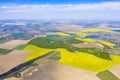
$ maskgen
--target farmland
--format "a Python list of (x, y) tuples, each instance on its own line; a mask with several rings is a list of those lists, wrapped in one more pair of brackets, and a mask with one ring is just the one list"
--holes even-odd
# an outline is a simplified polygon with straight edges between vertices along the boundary
[(109, 71), (107, 70), (102, 72), (101, 72), (96, 75), (102, 80), (119, 80), (119, 78), (118, 78), (113, 74)]
[(96, 42), (96, 40), (89, 38), (82, 38), (84, 39), (80, 38), (75, 38), (78, 40), (86, 42)]
[(99, 40), (98, 42), (107, 46), (110, 47), (116, 46), (116, 44), (106, 41)]
[(9, 41), (5, 43), (0, 44), (0, 48), (9, 49), (11, 49), (17, 46), (23, 44), (25, 44), (29, 41), (27, 40), (13, 40)]
[(61, 36), (70, 36), (70, 35), (62, 32), (58, 32), (58, 35)]
[(7, 54), (12, 51), (8, 49), (4, 49), (0, 48), (0, 56), (2, 54), (3, 55)]
[[(109, 27), (109, 23), (105, 22), (107, 26), (102, 26), (102, 21), (100, 24), (99, 22), (95, 23), (85, 23), (80, 21), (76, 22), (73, 21), (69, 22), (70, 21), (65, 22), (59, 21), (60, 22), (55, 21), (51, 22), (37, 21), (39, 22), (33, 21), (24, 22), (26, 23), (26, 24), (18, 26), (16, 25), (12, 25), (8, 23), (5, 22), (1, 23), (0, 32), (1, 32), (0, 36), (0, 80), (9, 80), (13, 79), (22, 80), (54, 80), (104, 80), (119, 80), (120, 78), (120, 69), (119, 71), (120, 63), (120, 40), (119, 42), (120, 35), (119, 31), (114, 31), (118, 29), (118, 28), (114, 29)], [(111, 23), (110, 26), (112, 25), (112, 27), (114, 23)], [(16, 23), (12, 22), (11, 23), (17, 24), (17, 21)], [(10, 34), (8, 35), (6, 37), (6, 34)], [(11, 26), (6, 26), (9, 25)]]
[[(79, 52), (73, 53), (68, 51), (64, 49), (59, 49), (57, 50), (61, 52), (61, 59), (58, 61), (64, 64), (66, 64), (71, 65), (76, 67), (81, 68), (88, 70), (94, 71), (97, 72), (105, 70), (115, 65), (115, 64), (119, 64), (120, 62), (120, 57), (111, 55), (112, 59), (112, 61), (99, 58), (92, 55), (88, 53), (83, 52)], [(118, 58), (115, 58), (116, 57)]]
[[(110, 55), (109, 57), (109, 53), (106, 52), (96, 48), (81, 48), (73, 47), (70, 43), (69, 45), (69, 40), (68, 43), (61, 41), (63, 40), (52, 41), (52, 42), (51, 44), (51, 40), (50, 40), (46, 38), (42, 37), (40, 38), (36, 38), (32, 40), (29, 42), (27, 43), (30, 45), (34, 45), (40, 48), (45, 48), (52, 49), (63, 48), (68, 50), (69, 51), (75, 52), (76, 51), (82, 52), (86, 52), (94, 55), (98, 57), (106, 59), (111, 60)], [(79, 42), (77, 40), (74, 41), (77, 42)], [(81, 43), (81, 42), (80, 40), (79, 43)]]
[[(111, 55), (108, 53), (96, 48), (78, 48), (74, 47), (70, 48), (72, 46), (69, 44), (67, 47), (62, 41), (61, 43), (57, 42), (58, 41), (52, 42), (55, 44), (51, 44), (49, 39), (45, 38), (36, 38), (32, 40), (28, 43), (30, 45), (23, 49), (25, 50), (29, 50), (33, 51), (33, 53), (29, 55), (24, 59), (26, 60), (30, 60), (36, 58), (45, 54), (52, 51), (60, 52), (60, 57), (62, 58), (58, 61), (61, 63), (70, 65), (76, 67), (81, 68), (92, 71), (98, 72), (103, 71), (110, 68), (116, 64), (119, 64), (120, 62), (119, 63), (120, 58), (119, 56)], [(42, 46), (43, 43), (46, 43), (46, 45)], [(38, 41), (37, 43), (36, 45), (36, 41)], [(69, 41), (67, 42), (70, 43)], [(65, 45), (64, 47), (62, 46)], [(49, 44), (49, 48), (48, 46)], [(88, 62), (89, 61), (91, 62)], [(86, 62), (88, 63), (85, 63)]]
[[(13, 51), (8, 54), (4, 55), (1, 55), (0, 58), (0, 74), (4, 73), (19, 65), (20, 64), (25, 63), (23, 62), (27, 62), (24, 60), (24, 57), (31, 53), (30, 51), (16, 50)], [(8, 66), (8, 64), (9, 64), (9, 65)]]
[(89, 33), (100, 32), (104, 31), (102, 32), (111, 32), (111, 30), (106, 30), (98, 28), (91, 28), (89, 29), (81, 30), (81, 32), (87, 33), (88, 32)]
[(51, 51), (51, 49), (39, 48), (36, 47), (32, 45), (30, 45), (26, 47), (25, 46), (24, 50), (31, 50), (29, 51), (33, 50), (33, 52), (29, 55), (24, 58), (24, 60), (28, 61), (34, 59), (47, 53)]

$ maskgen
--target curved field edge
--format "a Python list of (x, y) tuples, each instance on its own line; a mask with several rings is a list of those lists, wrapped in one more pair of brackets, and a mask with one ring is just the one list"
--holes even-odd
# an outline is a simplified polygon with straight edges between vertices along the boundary
[(60, 36), (70, 36), (70, 34), (68, 34), (61, 32), (56, 33)]
[(66, 49), (62, 48), (52, 49), (40, 48), (33, 45), (30, 45), (25, 48), (24, 49), (24, 50), (28, 50), (32, 51), (32, 53), (24, 58), (27, 62), (28, 61), (41, 56), (53, 51), (60, 52), (60, 58), (59, 62), (63, 64), (65, 64), (79, 68), (81, 68), (87, 70), (93, 71), (96, 72), (100, 72), (108, 69), (115, 65), (120, 63), (120, 58), (119, 56), (111, 55), (109, 56), (113, 59), (112, 60), (108, 60), (100, 58), (88, 53), (84, 52), (71, 52)]
[(76, 32), (72, 32), (68, 31), (69, 34), (74, 34), (78, 36), (86, 36), (90, 34), (88, 33), (92, 33), (103, 32), (114, 32), (110, 30), (107, 30), (99, 28), (89, 28), (87, 29), (81, 30)]
[(28, 45), (26, 44), (22, 44), (20, 45), (19, 45), (12, 49), (13, 50), (22, 50)]
[(58, 49), (56, 50), (61, 52), (61, 56), (60, 57), (62, 58), (58, 61), (61, 63), (73, 66), (78, 68), (82, 68), (88, 70), (96, 72), (100, 72), (108, 69), (117, 64), (120, 64), (120, 56), (111, 55), (112, 61), (103, 59), (101, 58), (99, 58), (95, 56), (88, 53), (80, 52), (73, 53), (68, 51), (64, 49)]
[(41, 48), (39, 48), (33, 45), (30, 45), (26, 47), (25, 46), (24, 50), (28, 50), (32, 51), (32, 53), (25, 57), (24, 60), (29, 61), (38, 57), (46, 54), (52, 51), (51, 49)]
[(12, 51), (13, 50), (8, 49), (4, 49), (0, 48), (0, 55), (5, 55)]
[(108, 41), (101, 40), (97, 40), (90, 38), (75, 38), (75, 39), (86, 42), (91, 42), (92, 43), (97, 42), (104, 45), (109, 47), (113, 47), (117, 45), (113, 43)]
[(75, 39), (86, 42), (91, 42), (92, 43), (97, 41), (91, 38), (75, 38)]
[(105, 52), (100, 49), (96, 48), (80, 48), (74, 47), (70, 44), (75, 43), (79, 43), (83, 42), (75, 39), (76, 38), (69, 39), (64, 41), (60, 40), (51, 41), (51, 40), (44, 37), (40, 37), (32, 39), (29, 43), (28, 41), (28, 45), (34, 45), (40, 48), (51, 49), (63, 48), (66, 49), (71, 52), (77, 52), (75, 51), (82, 52), (86, 52), (101, 58), (111, 60), (111, 59), (108, 52)]
[(110, 30), (106, 30), (99, 28), (89, 28), (91, 29), (87, 29), (81, 30), (81, 32), (88, 33), (101, 32), (113, 32)]
[(98, 42), (104, 45), (109, 47), (113, 47), (117, 45), (111, 42), (100, 40), (98, 40)]

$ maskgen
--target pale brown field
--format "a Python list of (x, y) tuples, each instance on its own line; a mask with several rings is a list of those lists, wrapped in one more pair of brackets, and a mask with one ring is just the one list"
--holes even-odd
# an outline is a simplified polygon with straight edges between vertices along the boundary
[(0, 74), (4, 73), (17, 66), (20, 64), (24, 63), (25, 61), (24, 62), (24, 57), (31, 53), (30, 51), (16, 50), (13, 51), (6, 55), (0, 55)]
[(76, 47), (83, 48), (96, 48), (103, 49), (105, 47), (101, 44), (97, 43), (89, 43), (85, 42), (85, 43), (73, 44), (72, 45)]
[(116, 65), (110, 69), (108, 70), (110, 71), (119, 78), (120, 78), (120, 64)]
[(79, 31), (84, 28), (82, 27), (84, 26), (74, 25), (66, 25), (62, 26), (54, 27), (58, 30), (63, 31), (67, 32), (65, 31)]
[(45, 64), (45, 62), (42, 64), (41, 62), (40, 66), (35, 67), (25, 71), (22, 73), (22, 79), (20, 80), (99, 80), (99, 78), (97, 77), (95, 72), (91, 72), (86, 70), (76, 68), (66, 65), (61, 64), (57, 62), (52, 62), (54, 63), (48, 62), (50, 63)]
[(19, 45), (24, 44), (28, 44), (26, 43), (30, 41), (28, 40), (11, 40), (13, 41), (9, 41), (5, 43), (1, 44), (0, 43), (0, 48), (9, 49), (11, 49)]
[(11, 77), (12, 78), (3, 79), (6, 80), (21, 80), (19, 78)]

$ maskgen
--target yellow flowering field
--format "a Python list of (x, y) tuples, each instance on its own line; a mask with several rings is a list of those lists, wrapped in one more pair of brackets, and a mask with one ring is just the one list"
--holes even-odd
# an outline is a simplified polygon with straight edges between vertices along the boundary
[(92, 28), (83, 30), (80, 31), (85, 33), (88, 32), (102, 32), (100, 31), (107, 32), (111, 32), (111, 30), (106, 30), (98, 28)]
[(60, 36), (70, 36), (70, 34), (68, 34), (61, 32), (56, 33)]
[(51, 49), (41, 48), (39, 48), (33, 45), (29, 45), (25, 48), (24, 49), (24, 50), (28, 50), (32, 51), (32, 53), (25, 57), (24, 60), (28, 61), (34, 59), (47, 53), (53, 51)]
[(107, 41), (99, 40), (98, 40), (98, 42), (109, 47), (113, 47), (117, 45), (115, 44)]
[(89, 34), (81, 32), (80, 31), (78, 32), (68, 32), (68, 33), (77, 35), (78, 36), (87, 36)]
[(97, 41), (91, 38), (75, 38), (78, 40), (88, 42), (95, 42)]
[(120, 64), (120, 56), (111, 55), (112, 61), (110, 60), (103, 59), (95, 56), (88, 53), (82, 52), (70, 52), (65, 49), (60, 48), (55, 50), (59, 51), (61, 54), (61, 59), (59, 61), (60, 63), (69, 65), (75, 67), (79, 68), (83, 68), (83, 69), (92, 71), (96, 72), (100, 72), (106, 70), (110, 68), (116, 64)]

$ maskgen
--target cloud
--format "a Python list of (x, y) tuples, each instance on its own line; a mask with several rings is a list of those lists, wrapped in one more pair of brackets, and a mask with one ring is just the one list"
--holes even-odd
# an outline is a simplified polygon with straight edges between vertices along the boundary
[[(4, 16), (0, 18), (2, 19), (4, 17), (5, 18), (19, 18), (15, 16), (21, 16), (22, 14), (23, 18), (27, 18), (31, 16), (31, 20), (33, 18), (61, 18), (65, 17), (66, 18), (71, 18), (69, 17), (74, 18), (100, 18), (98, 17), (104, 18), (102, 17), (107, 18), (111, 16), (114, 18), (119, 18), (115, 16), (120, 16), (117, 14), (120, 14), (120, 2), (105, 2), (101, 3), (95, 3), (91, 4), (93, 3), (83, 4), (31, 4), (15, 5), (1, 5), (0, 8), (0, 16), (1, 16)], [(13, 14), (11, 15), (8, 14)], [(97, 17), (94, 16), (96, 15)]]

